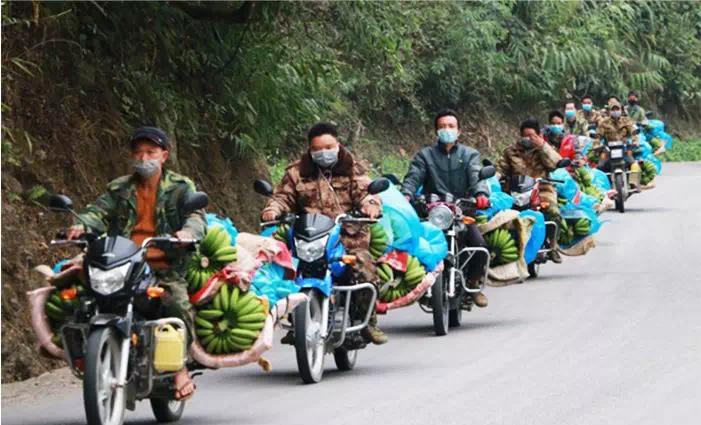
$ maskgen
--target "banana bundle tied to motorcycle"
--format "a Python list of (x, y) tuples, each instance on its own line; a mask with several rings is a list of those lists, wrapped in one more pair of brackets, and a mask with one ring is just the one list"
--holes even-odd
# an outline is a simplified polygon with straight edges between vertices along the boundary
[(413, 256), (409, 256), (405, 273), (392, 268), (389, 264), (385, 263), (378, 264), (377, 271), (381, 281), (379, 297), (380, 301), (385, 302), (391, 302), (406, 295), (414, 289), (423, 280), (426, 275), (425, 267), (421, 264), (417, 258)]
[(78, 283), (69, 288), (62, 290), (55, 289), (47, 301), (44, 307), (44, 311), (49, 320), (49, 323), (54, 333), (52, 340), (57, 346), (62, 347), (62, 342), (58, 331), (69, 319), (74, 313), (79, 304), (79, 295), (84, 292), (84, 288)]
[(196, 334), (200, 345), (210, 354), (222, 355), (235, 353), (250, 349), (264, 327), (266, 318), (268, 314), (268, 303), (266, 298), (258, 297), (251, 291), (243, 291), (238, 287), (224, 284), (210, 304), (203, 306), (196, 312), (195, 319)]
[(514, 262), (518, 260), (519, 256), (519, 248), (516, 239), (508, 229), (502, 228), (498, 228), (485, 235), (485, 241), (490, 252), (490, 266), (493, 267)]
[(562, 222), (558, 240), (558, 244), (565, 246), (571, 245), (575, 240), (586, 236), (590, 234), (592, 229), (590, 220), (586, 218), (578, 218), (576, 219), (567, 219)]
[(640, 162), (641, 170), (641, 176), (640, 183), (645, 186), (649, 184), (656, 177), (657, 173), (657, 169), (655, 165), (652, 161), (648, 160), (644, 160)]
[(226, 265), (237, 260), (237, 248), (231, 245), (231, 236), (220, 226), (209, 227), (205, 237), (200, 243), (198, 252), (193, 255), (187, 265), (185, 278), (188, 283), (188, 291), (191, 293), (197, 292), (212, 275)]
[(387, 249), (389, 242), (388, 236), (383, 227), (380, 223), (375, 223), (370, 226), (371, 239), (370, 242), (370, 248), (369, 250), (374, 259), (381, 257)]
[(593, 181), (590, 170), (584, 167), (581, 167), (576, 169), (573, 177), (578, 184), (582, 192), (591, 196), (595, 198), (600, 202), (605, 196), (604, 192), (593, 183)]

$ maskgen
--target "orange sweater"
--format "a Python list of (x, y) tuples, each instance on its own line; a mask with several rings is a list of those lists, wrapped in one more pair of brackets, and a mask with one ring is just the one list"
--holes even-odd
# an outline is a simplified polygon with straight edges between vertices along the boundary
[[(157, 195), (158, 187), (154, 190), (144, 186), (136, 185), (136, 213), (137, 217), (136, 222), (131, 234), (131, 238), (136, 244), (140, 245), (146, 238), (156, 236), (156, 209)], [(162, 250), (153, 247), (148, 249), (146, 257), (149, 264), (153, 269), (161, 269), (169, 267), (165, 254)]]

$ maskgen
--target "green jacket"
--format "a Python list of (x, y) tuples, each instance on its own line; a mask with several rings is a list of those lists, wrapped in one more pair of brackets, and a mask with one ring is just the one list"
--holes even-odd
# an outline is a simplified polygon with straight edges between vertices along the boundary
[[(94, 203), (88, 205), (79, 215), (92, 230), (99, 234), (104, 233), (130, 238), (136, 222), (136, 196), (135, 187), (136, 183), (134, 175), (128, 175), (116, 179), (108, 183), (106, 192), (99, 197)], [(194, 183), (188, 178), (168, 170), (164, 170), (159, 187), (157, 196), (156, 215), (157, 235), (169, 234), (173, 235), (176, 231), (185, 230), (192, 234), (194, 238), (200, 239), (204, 237), (206, 226), (204, 210), (200, 210), (184, 215), (180, 207), (184, 195), (195, 190)]]
[(636, 123), (646, 123), (647, 119), (645, 115), (645, 110), (637, 104), (635, 105), (626, 105), (624, 109), (628, 117)]

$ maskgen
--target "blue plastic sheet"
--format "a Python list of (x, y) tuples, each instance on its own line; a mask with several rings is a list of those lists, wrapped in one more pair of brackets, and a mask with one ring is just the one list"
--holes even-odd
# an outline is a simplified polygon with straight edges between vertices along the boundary
[(501, 183), (500, 185), (499, 179), (495, 176), (493, 176), (486, 180), (487, 183), (489, 187), (492, 194), (498, 192), (502, 192)]
[(222, 226), (227, 232), (231, 238), (231, 244), (235, 246), (238, 233), (238, 231), (234, 225), (230, 218), (226, 217), (222, 218), (212, 213), (207, 213), (206, 216), (207, 223), (207, 227)]
[(443, 231), (427, 221), (420, 224), (423, 229), (423, 235), (419, 238), (419, 242), (416, 249), (413, 254), (426, 268), (426, 270), (433, 270), (448, 253), (448, 245)]
[(644, 132), (648, 140), (656, 137), (662, 140), (665, 144), (666, 149), (672, 149), (673, 140), (672, 136), (665, 131), (665, 124), (660, 120), (648, 120), (646, 128)]
[(383, 204), (383, 216), (380, 221), (391, 240), (390, 245), (392, 249), (404, 251), (411, 253), (415, 250), (424, 231), (419, 218), (416, 212), (412, 206), (395, 186), (392, 186), (379, 194)]
[(532, 217), (536, 220), (531, 231), (530, 237), (526, 245), (524, 253), (524, 259), (527, 264), (531, 263), (536, 259), (537, 255), (545, 240), (546, 234), (545, 217), (540, 211), (526, 210), (519, 213), (519, 217)]
[(299, 292), (300, 288), (294, 281), (284, 279), (285, 269), (280, 265), (273, 263), (266, 263), (258, 269), (251, 282), (251, 289), (256, 295), (268, 297), (270, 307), (274, 306), (277, 301), (291, 294)]
[(483, 210), (479, 210), (479, 213), (486, 215), (490, 219), (499, 212), (505, 210), (510, 209), (513, 205), (513, 197), (508, 194), (504, 192), (498, 191), (500, 192), (492, 192), (489, 197), (490, 203), (490, 207)]
[[(561, 207), (560, 210), (561, 214), (564, 219), (574, 219), (585, 218), (590, 221), (591, 230), (588, 236), (596, 234), (600, 229), (602, 224), (595, 210), (591, 207), (583, 205), (575, 205), (571, 203), (568, 203)], [(574, 239), (572, 243), (564, 246), (565, 248), (573, 245), (577, 243), (586, 236), (581, 236)]]
[(559, 197), (566, 198), (564, 199), (570, 200), (574, 199), (579, 192), (579, 188), (576, 182), (565, 168), (560, 168), (550, 173), (550, 179), (561, 180), (565, 183), (556, 183), (555, 186)]
[(52, 271), (55, 274), (60, 273), (62, 268), (64, 264), (68, 263), (71, 260), (69, 259), (62, 259), (53, 266)]
[(592, 181), (594, 185), (603, 190), (607, 191), (611, 190), (611, 184), (609, 179), (605, 172), (601, 170), (597, 169), (591, 169), (592, 175)]

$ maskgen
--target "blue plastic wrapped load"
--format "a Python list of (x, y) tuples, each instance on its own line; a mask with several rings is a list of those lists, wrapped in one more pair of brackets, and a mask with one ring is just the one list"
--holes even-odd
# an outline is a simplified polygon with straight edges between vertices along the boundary
[(58, 262), (52, 267), (52, 271), (55, 275), (56, 274), (60, 273), (62, 268), (65, 264), (69, 263), (70, 259), (63, 259)]
[(485, 215), (490, 219), (499, 212), (504, 210), (511, 209), (514, 201), (512, 196), (504, 192), (498, 191), (500, 192), (492, 192), (489, 197), (490, 203), (490, 207), (483, 210), (479, 210), (479, 214)]
[(486, 180), (486, 181), (492, 194), (498, 192), (502, 192), (501, 184), (496, 176), (493, 176)]
[(238, 231), (233, 224), (230, 218), (226, 217), (222, 218), (212, 213), (207, 213), (206, 216), (207, 223), (207, 227), (221, 226), (225, 229), (230, 236), (232, 245), (236, 245), (236, 240), (238, 233)]
[(656, 120), (652, 119), (647, 121), (647, 125), (644, 132), (648, 140), (652, 140), (653, 138), (657, 138), (661, 139), (664, 143), (666, 149), (672, 149), (673, 140), (672, 136), (665, 131), (665, 124), (660, 120)]
[(565, 168), (559, 168), (550, 173), (550, 177), (551, 179), (564, 181), (564, 183), (555, 183), (556, 191), (557, 189), (558, 196), (564, 198), (568, 200), (573, 200), (579, 192), (579, 188), (576, 182)]
[(385, 229), (391, 242), (390, 248), (411, 253), (415, 250), (424, 231), (419, 218), (416, 212), (412, 206), (395, 186), (392, 186), (379, 194), (383, 204), (383, 216), (380, 222)]
[(611, 190), (611, 184), (609, 178), (606, 173), (601, 170), (597, 169), (591, 169), (592, 175), (592, 181), (594, 185), (605, 191)]
[(268, 298), (271, 308), (279, 300), (291, 294), (299, 292), (300, 288), (294, 281), (284, 279), (285, 269), (280, 265), (273, 263), (266, 263), (258, 269), (251, 282), (251, 289), (257, 296), (264, 296)]
[(562, 246), (565, 248), (574, 245), (587, 236), (595, 235), (599, 230), (602, 224), (594, 209), (588, 206), (581, 205), (575, 205), (571, 203), (568, 203), (560, 207), (561, 216), (566, 220), (571, 220), (585, 218), (589, 220), (590, 224), (590, 231), (588, 235), (584, 236), (578, 236), (569, 244)]
[(419, 239), (418, 245), (412, 254), (425, 266), (426, 270), (432, 270), (444, 259), (448, 252), (448, 247), (446, 238), (442, 230), (427, 221), (420, 224), (423, 229), (423, 235)]
[(546, 234), (545, 217), (540, 211), (526, 210), (519, 213), (519, 217), (531, 217), (535, 219), (535, 222), (531, 230), (530, 237), (526, 245), (524, 253), (524, 259), (527, 264), (531, 263), (536, 259), (537, 255), (545, 240)]

